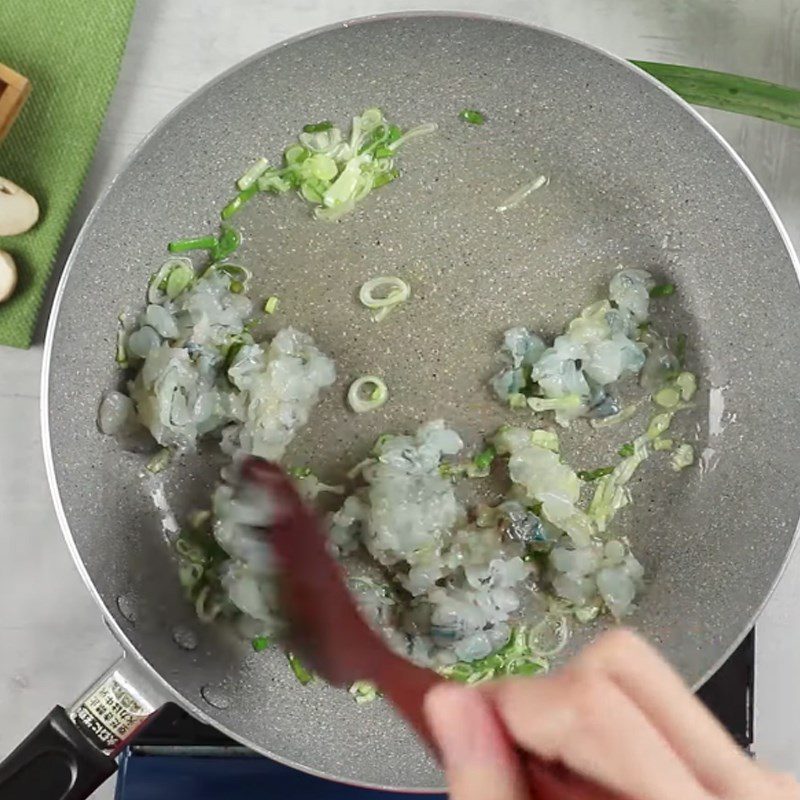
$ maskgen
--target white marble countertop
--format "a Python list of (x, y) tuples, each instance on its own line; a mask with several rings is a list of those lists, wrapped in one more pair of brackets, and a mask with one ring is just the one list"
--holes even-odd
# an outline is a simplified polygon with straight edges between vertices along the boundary
[[(429, 8), (489, 13), (538, 24), (573, 35), (627, 57), (649, 58), (738, 72), (800, 86), (800, 0), (588, 0), (431, 0), (427, 4), (408, 0), (224, 0), (139, 0), (119, 81), (92, 168), (67, 236), (70, 241), (103, 186), (111, 179), (133, 147), (176, 104), (215, 75), (250, 54), (297, 33), (343, 19), (390, 11)], [(68, 702), (109, 664), (118, 650), (70, 561), (53, 513), (44, 472), (38, 419), (41, 343), (24, 352), (0, 347), (0, 544), (5, 555), (0, 564), (0, 755), (9, 751), (53, 704)], [(794, 610), (800, 606), (800, 555), (794, 559), (757, 626), (756, 713), (756, 752), (777, 766), (800, 773), (800, 695), (793, 680), (800, 667), (800, 642)], [(774, 201), (796, 244), (800, 246), (800, 130), (714, 112), (704, 112), (748, 162)], [(108, 786), (97, 796), (111, 797)]]

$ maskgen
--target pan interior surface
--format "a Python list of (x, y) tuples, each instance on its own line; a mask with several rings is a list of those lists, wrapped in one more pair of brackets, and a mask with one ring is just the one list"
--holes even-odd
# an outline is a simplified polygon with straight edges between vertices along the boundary
[[(402, 126), (435, 121), (438, 133), (409, 142), (397, 160), (403, 175), (335, 225), (312, 220), (307, 205), (296, 197), (257, 197), (235, 219), (245, 238), (239, 260), (254, 271), (253, 298), (281, 297), (280, 311), (267, 322), (271, 333), (288, 324), (307, 330), (337, 363), (338, 378), (288, 455), (331, 481), (363, 457), (379, 433), (409, 431), (425, 420), (444, 418), (473, 446), (499, 425), (517, 418), (494, 402), (485, 388), (503, 329), (520, 323), (552, 336), (584, 306), (601, 296), (617, 265), (643, 267), (678, 286), (678, 294), (654, 307), (653, 319), (663, 331), (688, 334), (691, 366), (702, 378), (699, 400), (676, 429), (704, 455), (704, 466), (676, 475), (662, 464), (647, 464), (632, 486), (635, 501), (619, 518), (647, 571), (648, 585), (631, 623), (662, 649), (690, 683), (698, 684), (743, 634), (767, 596), (790, 549), (797, 521), (799, 427), (797, 392), (786, 381), (800, 346), (799, 290), (792, 260), (780, 231), (749, 178), (718, 139), (684, 107), (643, 76), (602, 53), (547, 32), (483, 18), (420, 17), (386, 18), (327, 30), (266, 52), (212, 83), (171, 116), (141, 148), (96, 209), (74, 251), (51, 336), (48, 418), (54, 476), (68, 534), (107, 615), (184, 704), (264, 753), (313, 772), (361, 784), (411, 789), (442, 786), (440, 770), (383, 701), (357, 706), (347, 694), (317, 683), (301, 688), (278, 652), (258, 653), (223, 630), (199, 624), (181, 592), (164, 532), (191, 509), (205, 505), (222, 461), (209, 449), (184, 457), (161, 475), (142, 477), (146, 456), (124, 451), (95, 427), (99, 397), (120, 382), (113, 355), (119, 311), (141, 308), (149, 277), (164, 259), (166, 241), (214, 230), (237, 176), (259, 155), (275, 160), (305, 122), (329, 119), (346, 126), (348, 117), (376, 104)], [(377, 326), (356, 302), (357, 289), (367, 278), (386, 274), (408, 278), (414, 299)], [(347, 413), (343, 398), (349, 381), (366, 372), (383, 375), (392, 398), (379, 412), (357, 416)], [(625, 429), (608, 436), (570, 436), (570, 462), (582, 469), (604, 464)], [(494, 210), (511, 192), (542, 173), (550, 184), (504, 214)], [(456, 116), (464, 107), (482, 109), (488, 121), (468, 126)], [(191, 650), (177, 644), (186, 628), (194, 633)]]

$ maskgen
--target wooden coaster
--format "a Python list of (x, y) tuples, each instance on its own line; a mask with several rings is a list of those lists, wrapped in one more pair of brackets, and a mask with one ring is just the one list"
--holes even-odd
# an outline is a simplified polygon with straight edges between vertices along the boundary
[(23, 76), (6, 66), (0, 63), (0, 143), (10, 129), (23, 106), (31, 90), (31, 83)]

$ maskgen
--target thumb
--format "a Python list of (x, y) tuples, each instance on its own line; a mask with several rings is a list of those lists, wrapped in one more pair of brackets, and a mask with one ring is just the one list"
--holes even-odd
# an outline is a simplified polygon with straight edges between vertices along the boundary
[(451, 683), (441, 683), (427, 693), (424, 705), (427, 720), (441, 752), (451, 800), (527, 800), (528, 794), (525, 781), (515, 749), (490, 702), (477, 690)]

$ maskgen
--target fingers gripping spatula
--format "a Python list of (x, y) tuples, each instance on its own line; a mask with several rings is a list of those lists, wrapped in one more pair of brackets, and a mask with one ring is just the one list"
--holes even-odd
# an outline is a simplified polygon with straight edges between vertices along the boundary
[[(370, 681), (385, 695), (438, 757), (438, 748), (425, 719), (423, 701), (426, 693), (444, 679), (431, 670), (419, 667), (391, 651), (379, 635), (366, 623), (345, 583), (341, 568), (328, 550), (326, 537), (317, 515), (299, 496), (291, 480), (278, 466), (250, 456), (242, 465), (242, 479), (250, 485), (266, 492), (271, 502), (272, 518), (264, 531), (279, 563), (282, 608), (289, 624), (288, 645), (332, 685), (345, 686), (359, 680)], [(520, 753), (533, 797), (539, 800), (624, 800), (621, 796), (590, 783), (558, 764), (546, 762), (528, 753)]]

